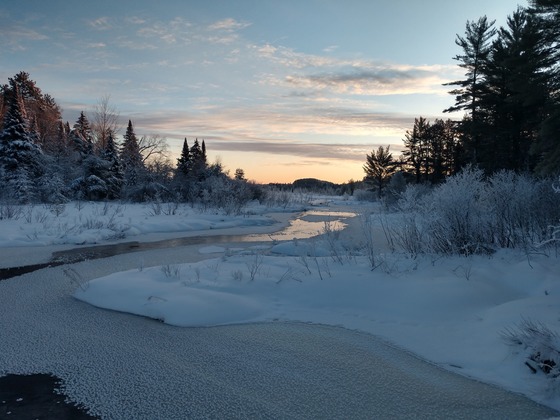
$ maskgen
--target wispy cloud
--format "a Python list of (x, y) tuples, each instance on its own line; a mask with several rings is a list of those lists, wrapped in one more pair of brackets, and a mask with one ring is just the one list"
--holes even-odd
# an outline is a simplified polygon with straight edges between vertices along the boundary
[(227, 18), (215, 22), (209, 25), (208, 28), (210, 31), (214, 31), (218, 30), (223, 31), (236, 31), (241, 30), (251, 25), (250, 23), (246, 22), (241, 22), (236, 20), (232, 18)]
[(2, 40), (0, 43), (0, 51), (2, 44), (12, 51), (25, 51), (29, 42), (33, 42), (47, 40), (48, 36), (28, 27), (17, 25), (0, 25), (0, 37)]
[(444, 81), (437, 73), (415, 68), (403, 70), (397, 67), (381, 67), (377, 68), (355, 68), (349, 71), (343, 70), (336, 72), (319, 74), (301, 75), (296, 74), (287, 76), (285, 80), (289, 84), (299, 88), (318, 90), (331, 90), (337, 93), (360, 95), (379, 95), (425, 93), (435, 93), (441, 91), (441, 86)]
[(87, 24), (92, 28), (96, 30), (103, 31), (112, 29), (113, 26), (110, 21), (110, 18), (106, 16), (102, 17), (100, 17), (96, 19), (90, 20), (87, 21)]

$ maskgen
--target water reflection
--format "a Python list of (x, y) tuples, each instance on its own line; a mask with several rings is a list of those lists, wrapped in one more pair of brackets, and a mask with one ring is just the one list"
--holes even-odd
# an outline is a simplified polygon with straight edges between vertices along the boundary
[(295, 219), (290, 221), (290, 225), (280, 231), (270, 234), (260, 234), (246, 235), (246, 241), (286, 241), (294, 239), (308, 239), (323, 234), (328, 229), (332, 231), (339, 231), (344, 229), (348, 225), (342, 221), (351, 217), (355, 217), (357, 213), (347, 212), (324, 212), (315, 210), (304, 212)]
[(87, 260), (97, 259), (135, 252), (192, 245), (219, 244), (241, 242), (258, 242), (287, 241), (295, 239), (306, 239), (321, 235), (327, 229), (331, 231), (339, 231), (348, 226), (344, 223), (345, 219), (356, 216), (356, 213), (348, 212), (324, 211), (315, 210), (303, 212), (294, 219), (290, 221), (290, 225), (280, 231), (268, 234), (260, 234), (197, 236), (185, 237), (149, 242), (143, 242), (133, 241), (115, 244), (90, 246), (61, 251), (53, 253), (50, 262), (31, 266), (6, 268), (0, 269), (0, 280), (9, 278), (51, 266), (55, 266)]

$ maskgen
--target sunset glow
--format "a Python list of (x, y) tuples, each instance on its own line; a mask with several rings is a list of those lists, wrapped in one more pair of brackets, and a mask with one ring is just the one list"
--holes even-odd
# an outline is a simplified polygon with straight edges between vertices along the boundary
[(398, 153), (403, 136), (418, 115), (433, 118), (461, 117), (441, 113), (454, 101), (444, 83), (463, 77), (453, 58), (459, 52), (454, 42), (456, 34), (464, 31), (465, 22), (486, 15), (500, 24), (517, 6), (517, 0), (474, 0), (460, 5), (445, 0), (413, 1), (322, 1), (185, 1), (100, 1), (88, 5), (80, 2), (27, 0), (0, 4), (0, 78), (2, 83), (20, 71), (26, 71), (43, 91), (53, 96), (62, 107), (64, 119), (73, 124), (82, 110), (88, 113), (103, 95), (109, 95), (124, 124), (131, 118), (139, 135), (158, 134), (167, 138), (172, 160), (178, 156), (183, 139), (205, 139), (210, 161), (219, 158), (230, 172), (242, 167), (248, 178), (261, 182), (285, 182), (312, 177), (338, 182), (362, 178), (365, 155), (375, 147), (391, 144), (391, 150)]

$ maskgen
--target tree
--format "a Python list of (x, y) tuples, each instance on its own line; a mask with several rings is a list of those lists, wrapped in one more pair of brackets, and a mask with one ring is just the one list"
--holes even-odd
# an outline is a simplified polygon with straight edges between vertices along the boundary
[(104, 177), (107, 185), (107, 198), (112, 199), (116, 199), (120, 197), (121, 191), (124, 181), (124, 174), (121, 162), (114, 139), (113, 135), (110, 131), (107, 138), (106, 146), (101, 155), (101, 157), (106, 163), (106, 172)]
[(167, 149), (168, 147), (166, 138), (156, 134), (148, 136), (142, 136), (138, 142), (140, 152), (142, 155), (144, 163), (147, 164), (153, 161), (162, 161), (166, 160), (168, 156)]
[(404, 146), (406, 148), (402, 155), (406, 163), (412, 170), (416, 183), (419, 183), (426, 179), (426, 173), (422, 174), (427, 165), (426, 163), (428, 158), (427, 147), (429, 135), (430, 124), (424, 117), (415, 118), (413, 129), (414, 130), (405, 132)]
[[(21, 71), (12, 78), (11, 85), (17, 86), (22, 103), (22, 110), (35, 137), (34, 142), (39, 145), (45, 153), (50, 153), (52, 143), (58, 142), (58, 125), (61, 120), (61, 110), (53, 97), (47, 94), (43, 94), (41, 90), (30, 77), (29, 73)], [(0, 96), (3, 96), (11, 91), (12, 87), (5, 85), (0, 90)], [(0, 107), (0, 115), (2, 115), (6, 107)]]
[(10, 89), (8, 94), (4, 97), (6, 110), (3, 121), (3, 128), (0, 134), (0, 178), (8, 196), (20, 202), (28, 202), (36, 198), (37, 190), (34, 181), (41, 177), (44, 171), (43, 160), (43, 155), (40, 147), (33, 142), (34, 137), (28, 128), (23, 105), (18, 86), (14, 79), (9, 79)]
[(481, 145), (480, 164), (488, 172), (494, 172), (501, 169), (509, 169), (517, 171), (531, 171), (536, 166), (530, 152), (533, 147), (551, 104), (550, 87), (552, 83), (552, 75), (549, 70), (553, 64), (552, 49), (543, 42), (538, 22), (523, 9), (519, 8), (507, 20), (507, 26), (500, 28), (498, 37), (492, 45), (492, 54), (486, 67), (487, 93), (482, 101), (482, 107), (487, 111), (489, 127), (484, 137), (487, 143)]
[(196, 138), (193, 145), (190, 149), (191, 169), (190, 173), (192, 177), (198, 181), (202, 181), (206, 178), (208, 166), (206, 155), (206, 149), (204, 141), (202, 141), (203, 149)]
[(121, 160), (123, 165), (125, 182), (126, 186), (135, 186), (140, 182), (145, 170), (143, 159), (135, 132), (131, 121), (129, 120), (121, 150)]
[(89, 120), (82, 110), (79, 117), (74, 125), (72, 130), (70, 133), (70, 139), (74, 149), (78, 152), (79, 156), (78, 162), (82, 160), (93, 153), (93, 136)]
[(185, 178), (189, 175), (191, 167), (192, 162), (191, 161), (191, 156), (190, 151), (186, 137), (184, 140), (181, 154), (177, 161), (176, 176)]
[(102, 151), (107, 147), (107, 142), (110, 136), (115, 136), (118, 132), (118, 124), (119, 114), (115, 107), (110, 104), (110, 95), (103, 95), (94, 107), (94, 112), (92, 128), (97, 148)]
[(529, 12), (538, 22), (541, 36), (547, 46), (551, 47), (553, 52), (552, 58), (554, 63), (551, 67), (552, 79), (550, 85), (551, 101), (546, 112), (546, 116), (538, 136), (533, 146), (532, 151), (537, 160), (535, 171), (541, 175), (557, 175), (560, 171), (560, 143), (559, 139), (560, 127), (560, 16), (560, 0), (533, 0), (529, 2), (531, 6)]
[(365, 182), (374, 186), (377, 190), (378, 198), (381, 198), (383, 189), (395, 170), (395, 168), (392, 154), (389, 151), (389, 146), (385, 147), (381, 146), (375, 151), (373, 151), (366, 156), (366, 164), (362, 166), (365, 173), (366, 173)]
[(497, 31), (493, 28), (495, 21), (489, 22), (485, 15), (477, 21), (467, 21), (465, 34), (464, 38), (458, 35), (455, 42), (462, 49), (462, 53), (453, 58), (461, 63), (458, 65), (466, 70), (465, 79), (445, 84), (459, 86), (449, 93), (455, 96), (455, 105), (443, 111), (452, 112), (463, 110), (467, 112), (467, 117), (463, 121), (463, 131), (466, 136), (465, 141), (468, 145), (468, 152), (472, 161), (476, 162), (481, 135), (480, 131), (484, 121), (484, 116), (480, 111), (480, 102), (485, 90), (484, 70), (491, 52), (491, 40)]
[(237, 168), (235, 171), (234, 178), (235, 180), (239, 180), (241, 181), (245, 180), (245, 173), (243, 169), (241, 168)]

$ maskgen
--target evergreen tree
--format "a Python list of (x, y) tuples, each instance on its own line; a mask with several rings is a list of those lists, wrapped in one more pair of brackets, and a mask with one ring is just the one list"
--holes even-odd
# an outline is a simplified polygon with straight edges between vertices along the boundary
[(467, 71), (464, 80), (456, 81), (446, 84), (458, 86), (458, 88), (451, 91), (450, 94), (455, 95), (455, 105), (445, 110), (444, 112), (452, 112), (462, 110), (467, 111), (467, 117), (463, 120), (462, 129), (465, 136), (464, 138), (471, 161), (476, 162), (478, 158), (478, 151), (482, 136), (481, 132), (485, 121), (485, 117), (480, 108), (480, 102), (486, 88), (484, 76), (484, 70), (491, 52), (491, 39), (497, 33), (493, 26), (495, 21), (489, 22), (485, 15), (477, 21), (467, 21), (465, 35), (464, 37), (457, 35), (456, 44), (462, 49), (462, 53), (453, 58), (460, 62), (459, 66)]
[(417, 118), (415, 120), (412, 132), (408, 131), (405, 133), (404, 145), (406, 149), (402, 154), (405, 161), (412, 171), (416, 183), (420, 183), (428, 179), (424, 171), (427, 166), (428, 158), (428, 144), (430, 124), (424, 117)]
[(206, 148), (203, 140), (204, 150), (201, 146), (197, 139), (195, 139), (194, 143), (190, 150), (191, 163), (191, 177), (198, 181), (203, 181), (206, 177), (207, 173), (208, 165), (206, 161)]
[(145, 169), (141, 152), (139, 147), (138, 140), (133, 128), (132, 122), (129, 120), (121, 150), (121, 161), (123, 166), (125, 183), (128, 186), (136, 186), (142, 182)]
[(506, 27), (500, 28), (498, 37), (493, 43), (491, 56), (485, 69), (488, 91), (481, 104), (488, 114), (488, 129), (485, 134), (485, 144), (481, 145), (480, 165), (488, 172), (504, 169), (519, 171), (533, 170), (535, 163), (530, 153), (550, 107), (550, 94), (551, 74), (548, 70), (552, 64), (552, 51), (543, 41), (537, 20), (520, 8), (508, 18)]
[(29, 131), (21, 98), (18, 87), (14, 80), (10, 79), (10, 89), (8, 94), (4, 96), (6, 110), (3, 121), (3, 128), (0, 134), (0, 177), (7, 196), (20, 202), (28, 202), (34, 200), (37, 194), (37, 189), (34, 181), (41, 177), (44, 171), (44, 164), (42, 151), (33, 141), (33, 136)]
[(192, 163), (191, 158), (190, 150), (186, 138), (184, 140), (181, 154), (177, 161), (176, 176), (182, 177), (186, 177), (189, 175)]
[(105, 181), (107, 185), (107, 198), (112, 199), (120, 198), (121, 191), (124, 181), (124, 174), (121, 162), (114, 139), (112, 132), (109, 132), (106, 139), (106, 146), (101, 155), (101, 157), (106, 163), (106, 172), (104, 175)]
[(538, 22), (541, 36), (547, 46), (552, 49), (553, 64), (549, 70), (552, 76), (549, 89), (551, 93), (551, 101), (546, 111), (546, 116), (536, 141), (533, 146), (532, 151), (537, 161), (535, 171), (542, 175), (558, 175), (560, 171), (560, 0), (531, 0), (529, 12)]
[(392, 155), (389, 151), (389, 146), (385, 147), (381, 146), (375, 151), (373, 151), (366, 156), (366, 163), (363, 167), (363, 169), (366, 174), (364, 181), (372, 186), (377, 190), (378, 198), (382, 197), (383, 189), (395, 171), (395, 163)]
[(91, 127), (88, 118), (82, 110), (79, 117), (74, 125), (69, 137), (74, 150), (79, 154), (78, 163), (93, 153), (93, 137)]
[[(51, 143), (57, 141), (58, 128), (58, 124), (61, 119), (61, 110), (54, 98), (47, 94), (43, 94), (34, 81), (30, 77), (28, 73), (21, 71), (12, 78), (13, 84), (17, 86), (21, 97), (23, 110), (28, 120), (33, 125), (33, 131), (36, 136), (34, 140), (39, 145), (45, 153), (49, 153), (50, 149)], [(7, 84), (4, 89), (0, 89), (0, 96), (10, 92), (10, 88)], [(0, 116), (2, 109), (0, 106)]]

